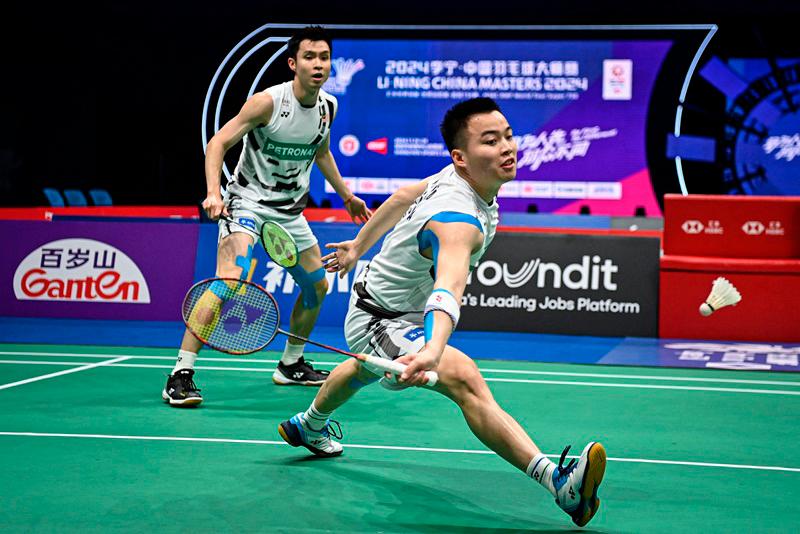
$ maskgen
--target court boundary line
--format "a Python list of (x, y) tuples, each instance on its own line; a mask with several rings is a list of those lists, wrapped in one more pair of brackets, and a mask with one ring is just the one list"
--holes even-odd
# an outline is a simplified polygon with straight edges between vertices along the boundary
[[(0, 431), (0, 436), (11, 437), (37, 437), (91, 439), (104, 439), (154, 441), (191, 442), (218, 443), (287, 446), (287, 442), (274, 440), (254, 440), (227, 438), (188, 437), (174, 436), (148, 436), (95, 434), (53, 433)], [(675, 465), (693, 467), (703, 467), (787, 472), (800, 473), (800, 467), (771, 466), (747, 464), (735, 464), (711, 462), (700, 462), (676, 460), (662, 460), (638, 458), (607, 457), (608, 461), (627, 463), (638, 463), (660, 465)], [(351, 444), (344, 444), (345, 448), (418, 452), (428, 452), (458, 454), (496, 455), (494, 451), (402, 446)], [(545, 454), (549, 457), (559, 458), (561, 454)], [(567, 458), (578, 458), (578, 455), (568, 455)]]
[(129, 356), (120, 356), (120, 357), (91, 364), (84, 365), (80, 367), (65, 370), (22, 380), (15, 382), (0, 385), (0, 390), (4, 390), (26, 384), (65, 375), (84, 371), (103, 366), (110, 366), (116, 362), (128, 360)]
[[(733, 393), (775, 395), (800, 396), (800, 391), (739, 388), (709, 387), (673, 385), (611, 383), (603, 382), (587, 382), (552, 380), (514, 379), (508, 378), (484, 377), (485, 382), (513, 383), (592, 387), (622, 388), (688, 391), (700, 391), (724, 393)], [(273, 373), (276, 368), (195, 366), (195, 370), (204, 371), (239, 372)], [(126, 368), (173, 369), (173, 365), (137, 364), (116, 364), (113, 359), (108, 361), (84, 366), (86, 369), (100, 366)], [(0, 360), (0, 364), (25, 365), (80, 365), (86, 362), (57, 362), (35, 361)], [(132, 358), (125, 356), (115, 360), (127, 360)], [(76, 369), (67, 372), (75, 372), (84, 368)], [(52, 375), (67, 374), (66, 371)], [(0, 390), (5, 389), (1, 385)]]
[[(722, 383), (789, 386), (800, 387), (800, 381), (788, 381), (722, 378), (714, 377), (703, 378), (699, 377), (663, 376), (655, 375), (630, 375), (618, 373), (586, 373), (559, 371), (534, 371), (514, 369), (503, 369), (485, 368), (479, 366), (479, 370), (483, 373), (514, 374), (546, 376), (565, 376), (599, 378), (609, 378), (637, 380), (679, 381), (709, 383)], [(0, 355), (15, 356), (52, 356), (98, 358), (125, 356), (131, 359), (158, 360), (174, 361), (177, 356), (170, 355), (166, 356), (119, 354), (89, 353), (30, 352), (29, 352), (0, 351)], [(237, 358), (201, 357), (200, 361), (213, 362), (250, 363), (278, 363), (279, 359), (259, 359)], [(338, 365), (342, 361), (320, 361), (314, 360), (314, 365), (329, 366)], [(565, 363), (555, 362), (526, 362), (524, 363), (543, 364), (554, 363), (560, 365), (570, 365)], [(681, 369), (702, 371), (706, 369), (686, 367)], [(2, 363), (16, 363), (16, 361), (2, 359)], [(476, 363), (484, 360), (476, 359)], [(515, 360), (505, 360), (510, 363)], [(734, 370), (730, 372), (740, 372)]]

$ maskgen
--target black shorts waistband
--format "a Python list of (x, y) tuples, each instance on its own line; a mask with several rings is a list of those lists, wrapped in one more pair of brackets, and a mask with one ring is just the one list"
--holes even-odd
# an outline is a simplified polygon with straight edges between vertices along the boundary
[(363, 282), (358, 282), (354, 284), (353, 288), (356, 293), (357, 297), (355, 305), (358, 308), (372, 315), (381, 319), (395, 319), (407, 314), (405, 312), (396, 312), (385, 309), (369, 301), (374, 300), (367, 291)]

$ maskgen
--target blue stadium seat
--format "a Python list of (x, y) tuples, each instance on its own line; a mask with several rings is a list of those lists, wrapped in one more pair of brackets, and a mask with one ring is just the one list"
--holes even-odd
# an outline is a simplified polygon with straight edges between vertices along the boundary
[(43, 192), (47, 199), (51, 207), (64, 207), (65, 203), (64, 199), (61, 194), (57, 189), (51, 188), (44, 188)]
[(65, 189), (64, 192), (68, 206), (88, 206), (87, 200), (83, 192), (77, 189)]
[(112, 199), (108, 191), (104, 189), (90, 189), (89, 194), (95, 206), (112, 206)]

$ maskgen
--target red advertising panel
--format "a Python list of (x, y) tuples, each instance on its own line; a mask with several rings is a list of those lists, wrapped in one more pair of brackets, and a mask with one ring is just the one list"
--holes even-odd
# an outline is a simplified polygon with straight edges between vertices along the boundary
[(800, 258), (800, 197), (760, 197), (704, 195), (671, 195), (665, 195), (664, 253), (671, 255), (742, 258)]

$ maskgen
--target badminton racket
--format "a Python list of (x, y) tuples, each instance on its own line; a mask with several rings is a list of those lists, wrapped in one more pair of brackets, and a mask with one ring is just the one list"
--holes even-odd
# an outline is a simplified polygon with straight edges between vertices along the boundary
[[(270, 344), (279, 333), (298, 340), (345, 356), (352, 357), (367, 365), (399, 376), (406, 368), (405, 364), (369, 355), (350, 352), (305, 338), (279, 328), (280, 312), (275, 298), (261, 286), (245, 280), (229, 278), (210, 278), (194, 284), (187, 293), (182, 304), (182, 317), (189, 331), (204, 344), (216, 350), (230, 354), (241, 355), (256, 352)], [(439, 375), (434, 371), (426, 371), (429, 386), (436, 385)]]

